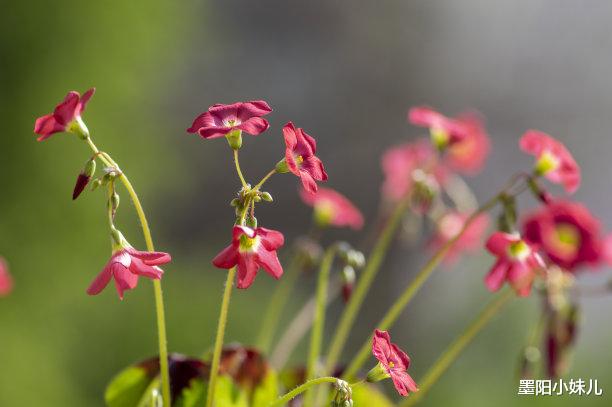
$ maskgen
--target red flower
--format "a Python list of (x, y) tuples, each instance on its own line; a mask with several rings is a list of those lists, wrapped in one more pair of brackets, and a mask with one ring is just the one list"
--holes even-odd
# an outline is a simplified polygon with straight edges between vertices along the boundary
[(437, 147), (444, 148), (452, 145), (463, 140), (466, 136), (467, 130), (464, 125), (457, 120), (447, 117), (431, 108), (426, 106), (413, 107), (409, 110), (408, 117), (409, 122), (417, 126), (429, 128), (431, 134), (432, 140)]
[(449, 146), (445, 157), (450, 167), (455, 170), (470, 175), (475, 174), (481, 170), (485, 162), (490, 150), (490, 141), (482, 119), (480, 115), (473, 112), (462, 114), (455, 119), (464, 129), (464, 137)]
[(0, 296), (5, 296), (9, 294), (12, 290), (13, 286), (13, 281), (11, 276), (9, 272), (8, 266), (5, 260), (0, 256)]
[[(489, 219), (484, 213), (476, 218), (448, 252), (447, 253), (445, 259), (448, 263), (456, 260), (463, 251), (475, 251), (481, 249), (481, 241), (486, 230), (489, 224)], [(437, 251), (445, 244), (456, 236), (460, 232), (469, 216), (464, 213), (450, 211), (442, 216), (438, 221), (436, 227), (436, 233), (432, 240), (430, 245), (433, 250)]]
[(527, 217), (523, 223), (523, 235), (527, 241), (538, 246), (552, 262), (569, 271), (573, 271), (578, 267), (584, 265), (597, 265), (606, 257), (600, 223), (590, 212), (587, 208), (578, 203), (563, 201), (556, 201), (549, 204)]
[(205, 112), (199, 115), (194, 121), (192, 125), (187, 131), (189, 133), (199, 133), (200, 136), (205, 139), (222, 137), (235, 130), (239, 130), (252, 135), (258, 135), (268, 129), (269, 123), (261, 117), (269, 114), (272, 110), (266, 102), (261, 100), (246, 102), (239, 102), (227, 105), (221, 104), (216, 104), (212, 106)]
[(285, 159), (287, 167), (290, 171), (301, 179), (304, 189), (310, 193), (317, 193), (317, 185), (315, 181), (326, 181), (328, 178), (327, 174), (320, 159), (315, 156), (316, 150), (316, 141), (309, 135), (300, 128), (296, 128), (292, 122), (288, 122), (282, 129), (286, 147)]
[(534, 130), (528, 130), (522, 137), (519, 143), (521, 149), (527, 153), (536, 156), (537, 160), (535, 166), (536, 174), (544, 176), (554, 183), (562, 184), (568, 193), (574, 193), (579, 187), (581, 180), (581, 173), (578, 165), (571, 154), (564, 145), (545, 133)]
[(131, 247), (123, 247), (114, 252), (111, 258), (102, 271), (95, 279), (87, 290), (88, 295), (97, 295), (106, 287), (112, 278), (114, 278), (117, 291), (121, 300), (123, 298), (125, 290), (133, 289), (137, 286), (139, 275), (153, 279), (161, 279), (163, 274), (163, 270), (157, 266), (171, 262), (171, 257), (168, 253), (139, 251)]
[(319, 222), (325, 225), (329, 224), (340, 227), (347, 226), (355, 229), (359, 229), (363, 226), (364, 220), (360, 211), (344, 196), (335, 190), (328, 188), (319, 188), (315, 195), (305, 190), (300, 190), (300, 195), (303, 201), (308, 205), (314, 207), (315, 217)]
[(391, 342), (388, 332), (376, 329), (374, 332), (372, 347), (372, 353), (380, 363), (385, 371), (391, 378), (399, 394), (406, 397), (411, 392), (418, 392), (418, 388), (412, 377), (406, 372), (410, 365), (410, 359), (407, 354), (400, 349), (397, 345)]
[(407, 143), (389, 149), (383, 154), (382, 161), (382, 167), (385, 177), (382, 189), (383, 196), (394, 203), (412, 192), (417, 182), (430, 183), (429, 187), (434, 190), (445, 183), (447, 176), (447, 172), (438, 162), (437, 156), (430, 143), (424, 140)]
[(64, 101), (57, 105), (53, 113), (38, 118), (35, 123), (34, 132), (40, 136), (37, 140), (42, 142), (56, 133), (70, 131), (72, 126), (75, 121), (80, 122), (79, 127), (87, 129), (81, 121), (80, 115), (84, 110), (89, 100), (95, 91), (95, 88), (91, 88), (81, 97), (79, 93), (75, 91), (70, 91), (65, 98)]
[(498, 291), (506, 280), (509, 283), (519, 296), (528, 296), (530, 292), (535, 273), (539, 269), (543, 269), (545, 266), (542, 259), (536, 252), (533, 246), (523, 240), (516, 234), (511, 234), (500, 232), (495, 232), (489, 239), (486, 244), (487, 250), (492, 254), (497, 257), (497, 260), (485, 278), (485, 284), (490, 291)]
[(233, 226), (233, 234), (232, 243), (218, 254), (213, 260), (213, 264), (218, 268), (227, 269), (237, 266), (238, 270), (238, 276), (237, 287), (243, 289), (248, 288), (253, 282), (260, 267), (277, 280), (283, 275), (283, 270), (277, 255), (276, 250), (284, 244), (284, 238), (281, 232), (260, 227), (254, 229), (244, 226)]

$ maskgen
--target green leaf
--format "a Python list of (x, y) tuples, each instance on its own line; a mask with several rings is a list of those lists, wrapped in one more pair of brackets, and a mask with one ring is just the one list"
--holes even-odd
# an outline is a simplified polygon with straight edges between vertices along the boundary
[(107, 387), (105, 393), (105, 402), (108, 407), (133, 407), (138, 405), (143, 395), (149, 386), (153, 378), (146, 369), (140, 366), (132, 366), (125, 369), (115, 376)]
[(265, 407), (278, 398), (278, 377), (275, 371), (270, 368), (268, 372), (262, 381), (256, 386), (253, 392), (252, 401), (252, 407)]
[(367, 384), (364, 384), (353, 387), (352, 396), (354, 407), (366, 407), (370, 406), (383, 407), (393, 407), (394, 405), (386, 396), (375, 387)]
[(249, 407), (248, 398), (247, 393), (236, 385), (232, 379), (232, 378), (226, 375), (220, 375), (217, 380), (217, 386), (215, 392), (215, 407)]
[(182, 393), (179, 397), (177, 401), (175, 402), (173, 407), (188, 407), (203, 406), (205, 402), (207, 393), (207, 383), (197, 379), (192, 379), (189, 386), (183, 389)]

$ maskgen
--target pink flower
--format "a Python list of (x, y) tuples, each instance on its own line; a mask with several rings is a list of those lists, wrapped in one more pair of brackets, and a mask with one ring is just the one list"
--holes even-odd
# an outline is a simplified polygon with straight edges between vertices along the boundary
[(509, 283), (520, 297), (529, 295), (536, 271), (545, 267), (544, 263), (540, 256), (536, 253), (535, 248), (515, 234), (511, 234), (500, 232), (495, 232), (488, 240), (486, 244), (487, 250), (492, 254), (497, 257), (497, 260), (485, 278), (485, 284), (490, 291), (498, 291), (506, 280)]
[(95, 88), (91, 88), (81, 97), (79, 93), (75, 91), (70, 91), (65, 98), (64, 101), (57, 105), (53, 113), (38, 118), (35, 123), (34, 132), (40, 136), (37, 140), (42, 142), (56, 133), (70, 131), (75, 122), (82, 122), (77, 124), (82, 128), (86, 128), (81, 120), (81, 114), (84, 110), (89, 100), (95, 91)]
[(315, 156), (316, 150), (316, 141), (309, 135), (300, 128), (296, 128), (292, 122), (288, 122), (282, 129), (286, 146), (285, 161), (287, 166), (290, 171), (301, 179), (304, 189), (310, 193), (317, 193), (317, 185), (315, 181), (326, 181), (328, 178), (327, 174), (320, 159)]
[(490, 151), (490, 141), (481, 117), (478, 113), (472, 112), (461, 114), (455, 119), (464, 129), (464, 137), (449, 146), (446, 152), (445, 159), (450, 167), (455, 170), (469, 175), (473, 175), (479, 172), (482, 168)]
[(254, 229), (244, 226), (233, 226), (233, 234), (232, 243), (218, 254), (213, 260), (213, 264), (218, 268), (227, 269), (237, 266), (238, 270), (238, 276), (237, 287), (243, 289), (248, 288), (253, 282), (260, 267), (277, 280), (283, 275), (283, 270), (278, 258), (276, 250), (284, 244), (284, 238), (281, 232), (260, 227)]
[(396, 202), (411, 193), (417, 183), (423, 183), (429, 185), (434, 191), (446, 182), (447, 175), (447, 171), (439, 165), (437, 156), (430, 143), (425, 140), (419, 140), (419, 141), (407, 143), (389, 149), (383, 154), (382, 161), (382, 167), (385, 178), (382, 188), (383, 196), (390, 201)]
[(137, 286), (139, 275), (153, 279), (161, 279), (164, 271), (158, 266), (171, 262), (171, 255), (161, 252), (154, 252), (138, 251), (131, 247), (124, 247), (115, 251), (111, 258), (102, 271), (95, 279), (87, 290), (88, 295), (97, 295), (106, 287), (112, 278), (114, 278), (117, 291), (121, 300), (123, 298), (125, 290), (133, 289)]
[(13, 285), (13, 281), (11, 276), (9, 272), (8, 266), (5, 260), (0, 255), (0, 297), (8, 295), (12, 291)]
[(314, 207), (315, 217), (319, 223), (325, 225), (329, 224), (340, 227), (347, 226), (355, 229), (359, 229), (363, 226), (364, 220), (360, 211), (344, 196), (335, 190), (328, 188), (319, 188), (315, 195), (305, 190), (301, 190), (300, 195), (303, 201), (308, 205)]
[(542, 175), (554, 183), (562, 184), (568, 193), (574, 193), (579, 187), (581, 180), (581, 173), (578, 165), (571, 154), (564, 145), (550, 136), (542, 132), (534, 130), (529, 130), (521, 138), (519, 144), (521, 149), (528, 154), (534, 155), (537, 159), (535, 166), (535, 170), (538, 175)]
[[(446, 254), (445, 260), (452, 263), (465, 251), (472, 252), (480, 249), (483, 236), (489, 224), (489, 219), (484, 213), (475, 219)], [(436, 233), (433, 238), (430, 245), (433, 250), (437, 251), (445, 244), (456, 236), (462, 230), (469, 215), (461, 212), (451, 211), (443, 215), (438, 221), (436, 227)]]
[(380, 363), (383, 369), (391, 378), (398, 393), (402, 396), (406, 396), (411, 392), (417, 392), (418, 388), (415, 382), (407, 372), (410, 365), (410, 359), (407, 354), (400, 349), (397, 345), (391, 342), (388, 332), (376, 329), (374, 332), (372, 347), (372, 353)]
[(432, 140), (437, 147), (442, 148), (452, 145), (463, 140), (466, 136), (466, 129), (464, 125), (457, 120), (445, 116), (431, 108), (426, 106), (413, 107), (409, 110), (408, 117), (409, 122), (417, 126), (429, 128), (431, 134)]
[(268, 129), (269, 123), (261, 117), (269, 114), (272, 110), (266, 102), (261, 100), (246, 102), (239, 102), (227, 105), (221, 104), (216, 104), (212, 106), (205, 112), (199, 115), (194, 121), (192, 125), (187, 131), (189, 133), (198, 133), (201, 137), (205, 139), (222, 137), (233, 131), (238, 130), (251, 135), (258, 135)]
[(566, 201), (554, 201), (527, 217), (523, 223), (523, 235), (527, 241), (538, 246), (552, 262), (569, 271), (573, 271), (578, 267), (584, 265), (596, 266), (605, 259), (604, 240), (602, 236), (600, 223), (590, 212), (587, 208), (580, 204)]

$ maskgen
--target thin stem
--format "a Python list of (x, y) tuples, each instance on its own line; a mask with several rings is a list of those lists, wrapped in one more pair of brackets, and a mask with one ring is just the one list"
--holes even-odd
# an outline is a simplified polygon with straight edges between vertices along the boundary
[[(496, 195), (472, 214), (465, 222), (461, 230), (451, 239), (446, 242), (423, 267), (397, 300), (378, 323), (377, 328), (381, 330), (386, 330), (390, 328), (410, 301), (444, 258), (448, 252), (477, 218), (481, 215), (494, 207), (498, 202), (500, 195)], [(362, 346), (358, 353), (344, 373), (343, 377), (353, 377), (367, 359), (370, 353), (372, 336), (370, 336)]]
[(354, 322), (369, 289), (380, 268), (380, 266), (388, 250), (393, 237), (399, 225), (403, 215), (410, 203), (410, 196), (408, 195), (397, 204), (391, 216), (387, 221), (370, 255), (366, 266), (358, 281), (357, 285), (342, 315), (330, 345), (325, 372), (330, 372), (334, 369), (342, 351)]
[[(168, 368), (168, 356), (164, 306), (162, 289), (160, 280), (155, 279), (153, 280), (156, 311), (158, 334), (159, 358), (162, 389), (162, 396), (163, 404), (169, 406), (170, 404), (170, 382)], [(155, 251), (151, 233), (146, 216), (138, 196), (130, 181), (124, 173), (120, 172), (119, 178), (124, 185), (135, 207), (141, 226), (147, 250), (150, 251)], [(115, 161), (110, 158), (109, 154), (101, 153), (90, 137), (87, 137), (86, 141), (92, 150), (106, 165), (111, 166), (118, 167)]]
[(419, 391), (403, 402), (399, 407), (407, 407), (415, 405), (418, 402), (426, 395), (428, 391), (446, 371), (462, 352), (470, 343), (475, 337), (492, 319), (514, 295), (513, 290), (507, 290), (492, 301), (487, 306), (478, 316), (443, 353), (425, 375), (419, 383)]
[(259, 335), (256, 342), (259, 349), (266, 355), (269, 351), (279, 323), (281, 314), (297, 282), (300, 275), (300, 266), (302, 263), (301, 255), (296, 253), (293, 258), (272, 296), (268, 305), (263, 322), (262, 322)]
[(236, 171), (240, 179), (242, 186), (246, 188), (247, 184), (243, 175), (239, 162), (239, 157), (238, 159), (239, 154), (237, 149), (234, 149), (233, 152), (234, 161), (236, 169)]
[(300, 394), (307, 390), (311, 387), (317, 385), (325, 383), (335, 383), (339, 380), (334, 377), (320, 377), (315, 379), (308, 381), (282, 396), (274, 402), (268, 405), (268, 407), (272, 407), (281, 406), (287, 403)]
[(276, 173), (276, 171), (277, 170), (273, 169), (264, 176), (260, 181), (253, 189), (255, 190), (259, 190), (268, 179)]
[(207, 407), (212, 407), (214, 400), (216, 384), (223, 345), (228, 313), (229, 305), (231, 297), (232, 288), (237, 268), (233, 267), (228, 272), (227, 278), (225, 286), (217, 330), (209, 381), (206, 404)]
[[(325, 310), (327, 302), (329, 281), (330, 272), (337, 249), (335, 244), (327, 249), (321, 263), (318, 275), (316, 301), (316, 305), (310, 343), (309, 355), (307, 365), (306, 376), (306, 380), (311, 380), (316, 376), (317, 366), (321, 350), (323, 339), (323, 333), (325, 322)], [(313, 405), (316, 393), (310, 390), (306, 395), (304, 406), (309, 407)]]

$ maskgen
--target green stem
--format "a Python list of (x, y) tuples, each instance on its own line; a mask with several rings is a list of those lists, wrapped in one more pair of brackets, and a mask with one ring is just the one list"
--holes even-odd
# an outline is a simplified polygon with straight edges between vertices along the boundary
[(339, 380), (334, 377), (321, 377), (309, 381), (297, 387), (270, 404), (269, 403), (268, 407), (272, 407), (281, 406), (287, 403), (300, 394), (307, 390), (311, 387), (317, 385), (325, 383), (335, 383)]
[(263, 322), (262, 322), (259, 335), (256, 343), (258, 348), (266, 355), (269, 351), (280, 320), (280, 317), (298, 280), (300, 273), (300, 266), (302, 262), (300, 253), (296, 253), (286, 270), (268, 305)]
[[(317, 367), (323, 340), (323, 333), (325, 322), (325, 311), (327, 302), (329, 281), (330, 272), (337, 249), (335, 244), (327, 249), (321, 262), (320, 268), (318, 276), (316, 299), (316, 305), (311, 335), (309, 354), (306, 373), (306, 381), (315, 378), (317, 371)], [(309, 407), (313, 405), (316, 393), (310, 390), (306, 395), (304, 406)]]
[(239, 160), (238, 156), (239, 154), (237, 149), (234, 149), (233, 152), (234, 161), (237, 173), (240, 179), (242, 186), (246, 188), (247, 184), (240, 167)]
[[(434, 255), (417, 274), (415, 278), (406, 288), (402, 294), (391, 307), (377, 325), (377, 329), (386, 330), (390, 328), (400, 315), (407, 305), (436, 268), (445, 257), (448, 252), (477, 218), (494, 207), (498, 202), (500, 195), (496, 195), (472, 214), (465, 222), (461, 230), (451, 239), (446, 242)], [(362, 346), (356, 356), (346, 370), (343, 377), (353, 377), (370, 355), (372, 338), (371, 335)]]
[(411, 197), (407, 196), (397, 204), (391, 216), (386, 223), (383, 230), (370, 255), (366, 266), (358, 281), (357, 285), (342, 315), (339, 323), (330, 345), (325, 372), (330, 372), (334, 369), (342, 351), (354, 322), (369, 289), (380, 268), (380, 266), (387, 252), (393, 237), (399, 225), (403, 215), (409, 205)]
[(414, 405), (422, 399), (441, 376), (451, 365), (476, 336), (491, 320), (514, 295), (513, 290), (508, 290), (489, 303), (486, 307), (478, 316), (444, 352), (427, 372), (423, 378), (419, 383), (419, 391), (399, 405), (401, 407), (409, 407)]
[[(170, 406), (170, 382), (168, 368), (168, 356), (163, 295), (160, 280), (154, 279), (153, 281), (157, 320), (160, 372), (162, 387), (162, 398), (164, 406)], [(147, 250), (151, 252), (155, 250), (149, 225), (141, 203), (137, 194), (131, 183), (125, 174), (122, 171), (119, 178), (124, 185), (135, 207), (141, 226)], [(118, 165), (106, 153), (101, 153), (90, 137), (86, 137), (86, 141), (91, 149), (106, 165), (115, 167), (119, 170)]]
[(218, 323), (215, 343), (208, 387), (206, 406), (211, 407), (213, 406), (216, 384), (223, 345), (228, 313), (229, 305), (231, 297), (232, 288), (237, 268), (233, 267), (228, 272), (227, 278), (225, 286), (219, 319)]
[(259, 190), (268, 179), (276, 173), (276, 171), (277, 170), (273, 169), (263, 177), (260, 181), (253, 189), (254, 190)]

